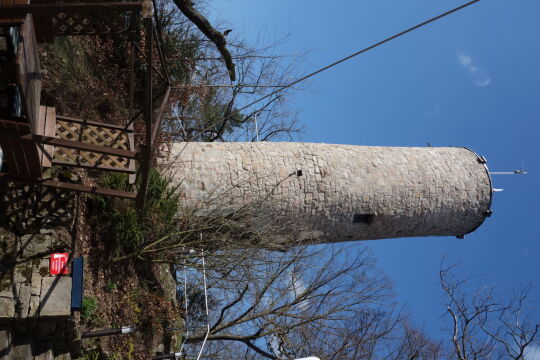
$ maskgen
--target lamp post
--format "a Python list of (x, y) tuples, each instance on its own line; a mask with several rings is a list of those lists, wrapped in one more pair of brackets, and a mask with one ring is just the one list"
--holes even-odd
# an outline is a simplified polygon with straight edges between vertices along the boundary
[(255, 129), (255, 136), (257, 143), (259, 140), (259, 131), (258, 126), (257, 119), (260, 113), (265, 112), (271, 112), (271, 110), (269, 109), (265, 109), (257, 111), (254, 115), (253, 114)]
[(125, 327), (110, 329), (97, 330), (85, 332), (81, 334), (81, 338), (101, 337), (115, 335), (121, 335), (128, 334), (132, 333), (136, 331), (136, 328), (129, 326), (123, 326)]
[(180, 359), (181, 355), (181, 351), (177, 353), (167, 354), (154, 356), (149, 359), (155, 360), (170, 359)]

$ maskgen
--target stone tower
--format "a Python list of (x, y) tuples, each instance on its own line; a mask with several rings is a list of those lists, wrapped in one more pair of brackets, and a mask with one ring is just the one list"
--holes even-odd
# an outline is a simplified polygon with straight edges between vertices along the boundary
[(211, 208), (234, 209), (261, 199), (257, 204), (264, 216), (298, 219), (298, 224), (311, 231), (310, 242), (331, 242), (419, 236), (461, 236), (473, 231), (489, 216), (492, 193), (491, 181), (484, 158), (465, 148), (418, 148), (356, 146), (324, 144), (259, 142), (255, 143), (173, 143), (169, 160), (165, 162), (182, 192), (182, 204), (200, 206), (200, 215)]

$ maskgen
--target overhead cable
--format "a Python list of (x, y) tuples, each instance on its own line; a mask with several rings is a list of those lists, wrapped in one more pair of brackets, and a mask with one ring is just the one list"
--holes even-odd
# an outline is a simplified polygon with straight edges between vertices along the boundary
[(263, 100), (272, 96), (305, 80), (333, 67), (359, 55), (364, 53), (388, 42), (404, 35), (415, 30), (463, 9), (480, 1), (481, 0), (473, 0), (453, 9), (438, 15), (418, 24), (376, 43), (369, 46), (337, 61), (330, 64), (300, 78), (256, 100), (235, 111), (235, 112), (239, 112)]

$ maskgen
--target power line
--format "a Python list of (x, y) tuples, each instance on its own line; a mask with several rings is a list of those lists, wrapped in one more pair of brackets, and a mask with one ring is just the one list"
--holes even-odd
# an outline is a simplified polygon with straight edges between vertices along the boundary
[[(480, 1), (481, 0), (473, 0), (429, 19), (376, 43), (369, 46), (350, 55), (339, 60), (302, 77), (264, 96), (234, 111), (222, 119), (221, 124), (225, 121), (229, 119), (234, 115), (257, 103), (274, 95), (303, 81), (350, 59), (366, 52), (404, 35), (415, 30), (463, 9), (472, 5)], [(202, 131), (208, 130), (218, 125), (216, 122)]]
[(283, 85), (275, 85), (253, 84), (205, 84), (199, 85), (193, 84), (181, 84), (173, 86), (173, 89), (187, 88), (192, 87), (199, 87), (222, 88), (237, 87), (262, 88), (281, 88), (285, 86)]
[(305, 80), (320, 73), (346, 61), (397, 38), (449, 15), (463, 9), (480, 1), (481, 0), (473, 0), (446, 12), (431, 18), (405, 30), (367, 47), (348, 56), (326, 66), (315, 71), (296, 80), (289, 84), (262, 97), (235, 111), (235, 112), (239, 112), (267, 98), (272, 96)]

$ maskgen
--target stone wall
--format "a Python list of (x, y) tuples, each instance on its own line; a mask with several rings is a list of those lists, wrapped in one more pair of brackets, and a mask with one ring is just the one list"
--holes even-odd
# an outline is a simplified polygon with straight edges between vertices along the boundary
[(73, 324), (70, 320), (71, 310), (71, 279), (68, 275), (49, 276), (49, 253), (56, 251), (67, 251), (71, 246), (71, 238), (65, 229), (43, 229), (38, 233), (19, 236), (0, 228), (0, 256), (2, 263), (0, 270), (0, 358), (29, 359), (39, 356), (55, 359), (69, 359), (69, 340), (75, 336)]
[(173, 143), (170, 158), (161, 162), (180, 186), (183, 205), (198, 207), (200, 216), (216, 210), (231, 211), (252, 202), (263, 216), (273, 219), (297, 219), (294, 226), (303, 228), (312, 242), (360, 240), (418, 236), (457, 236), (471, 232), (481, 224), (490, 208), (492, 188), (487, 169), (481, 158), (471, 151), (463, 148), (398, 148), (299, 143)]

